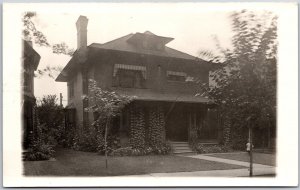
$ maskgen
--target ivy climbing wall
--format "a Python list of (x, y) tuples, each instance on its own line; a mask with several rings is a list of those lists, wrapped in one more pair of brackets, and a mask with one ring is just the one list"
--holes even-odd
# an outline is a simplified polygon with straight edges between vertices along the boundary
[(146, 132), (145, 119), (145, 112), (142, 106), (134, 103), (134, 105), (133, 103), (129, 109), (130, 111), (130, 143), (133, 148), (144, 148), (146, 144), (146, 138), (145, 130)]
[(151, 107), (149, 110), (149, 124), (148, 128), (149, 142), (150, 146), (157, 146), (163, 144), (161, 143), (165, 143), (166, 132), (165, 131), (165, 120), (164, 111), (162, 107), (163, 106), (157, 106), (155, 107)]
[(165, 143), (165, 138), (166, 134), (165, 127), (165, 117), (163, 107), (159, 105), (146, 107), (141, 105), (142, 104), (134, 103), (129, 108), (130, 115), (129, 113), (130, 123), (130, 145), (134, 148), (144, 148), (147, 144), (147, 146), (156, 147), (161, 145)]

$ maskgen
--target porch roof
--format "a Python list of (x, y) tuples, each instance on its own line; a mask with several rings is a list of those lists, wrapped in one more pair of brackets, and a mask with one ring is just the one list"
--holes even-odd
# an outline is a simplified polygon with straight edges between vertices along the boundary
[(209, 99), (204, 97), (198, 96), (193, 95), (195, 94), (185, 94), (175, 93), (161, 92), (157, 92), (152, 90), (146, 89), (138, 89), (120, 88), (116, 88), (112, 90), (116, 92), (116, 93), (125, 95), (130, 96), (134, 96), (134, 100), (151, 101), (157, 101), (172, 102), (176, 102), (195, 103), (211, 103), (213, 102)]

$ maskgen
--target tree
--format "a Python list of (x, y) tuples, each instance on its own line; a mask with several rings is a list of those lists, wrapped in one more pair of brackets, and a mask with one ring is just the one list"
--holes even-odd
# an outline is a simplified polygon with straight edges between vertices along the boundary
[[(69, 48), (67, 44), (63, 42), (62, 42), (58, 44), (50, 44), (47, 39), (47, 38), (36, 26), (36, 25), (33, 20), (34, 17), (37, 17), (37, 14), (34, 12), (25, 12), (22, 19), (23, 25), (23, 29), (22, 33), (23, 35), (23, 39), (26, 41), (31, 41), (40, 46), (52, 48), (52, 52), (56, 54), (62, 54), (72, 56), (74, 52), (74, 48)], [(46, 75), (52, 78), (54, 78), (54, 73), (60, 72), (62, 71), (62, 67), (60, 67), (46, 66), (46, 68), (40, 69), (38, 69), (37, 74), (36, 72), (35, 76), (40, 77)]]
[(48, 96), (43, 96), (43, 98), (37, 102), (37, 110), (39, 126), (38, 125), (39, 131), (40, 129), (38, 138), (44, 138), (45, 143), (53, 144), (55, 145), (60, 142), (63, 137), (64, 130), (64, 126), (63, 124), (64, 120), (63, 107), (57, 104), (57, 99), (56, 95), (46, 95)]
[(101, 138), (104, 131), (104, 137), (101, 139), (104, 139), (104, 145), (106, 161), (106, 169), (107, 167), (107, 153), (108, 145), (107, 138), (110, 130), (112, 126), (111, 123), (112, 118), (113, 118), (119, 115), (121, 111), (125, 106), (131, 102), (132, 98), (132, 97), (127, 96), (118, 94), (112, 91), (105, 90), (98, 87), (96, 81), (91, 79), (89, 81), (89, 95), (85, 98), (89, 100), (90, 107), (86, 108), (86, 111), (93, 113), (96, 113), (97, 117), (93, 123), (91, 125), (98, 129), (98, 134), (100, 134)]
[[(216, 45), (221, 54), (217, 56), (210, 52), (206, 52), (202, 53), (202, 57), (207, 57), (213, 62), (222, 66), (209, 76), (213, 79), (214, 86), (209, 86), (206, 84), (201, 84), (201, 90), (215, 102), (219, 107), (220, 113), (223, 120), (225, 136), (225, 144), (231, 141), (233, 148), (244, 149), (248, 135), (247, 130), (249, 126), (259, 128), (276, 128), (276, 64), (277, 44), (276, 40), (277, 36), (277, 17), (270, 12), (256, 13), (249, 11), (244, 10), (232, 13), (230, 17), (232, 21), (232, 27), (234, 34), (232, 40), (233, 49), (221, 49), (220, 43)], [(268, 145), (270, 145), (270, 139), (268, 139)]]

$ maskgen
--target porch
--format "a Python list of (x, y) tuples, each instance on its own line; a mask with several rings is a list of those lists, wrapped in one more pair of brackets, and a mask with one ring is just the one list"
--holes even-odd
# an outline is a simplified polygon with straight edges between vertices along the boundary
[[(220, 137), (220, 133), (216, 111), (206, 104), (195, 103), (173, 102), (145, 101), (135, 101), (125, 108), (120, 116), (114, 120), (114, 126), (119, 126), (117, 130), (119, 134), (121, 147), (131, 146), (132, 140), (136, 138), (135, 136), (138, 134), (143, 141), (147, 144), (158, 143), (152, 141), (159, 141), (160, 143), (169, 142), (172, 144), (172, 142), (181, 142), (187, 149), (186, 145), (190, 145), (195, 142), (211, 143), (216, 144), (219, 142)], [(140, 125), (138, 130), (143, 131), (139, 133), (135, 132), (136, 128), (136, 122)]]

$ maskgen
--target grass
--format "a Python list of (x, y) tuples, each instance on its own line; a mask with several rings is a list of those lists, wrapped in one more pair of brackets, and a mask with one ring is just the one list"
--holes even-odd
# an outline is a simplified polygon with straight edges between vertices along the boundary
[[(276, 156), (275, 154), (271, 154), (259, 153), (254, 152), (253, 155), (253, 162), (259, 164), (274, 166), (276, 166)], [(209, 156), (221, 158), (230, 159), (235, 160), (248, 162), (250, 161), (250, 157), (249, 157), (248, 153), (244, 152), (246, 153), (241, 152), (243, 153), (234, 153), (216, 154), (210, 154)]]
[(109, 157), (108, 163), (109, 167), (106, 171), (105, 166), (105, 157), (97, 154), (66, 149), (59, 149), (56, 153), (56, 161), (38, 161), (24, 162), (24, 174), (28, 176), (105, 176), (134, 175), (143, 174), (158, 173), (181, 172), (198, 171), (217, 170), (234, 169), (245, 168), (240, 166), (221, 163), (191, 158), (170, 155), (160, 156), (156, 155), (150, 156), (124, 157)]

